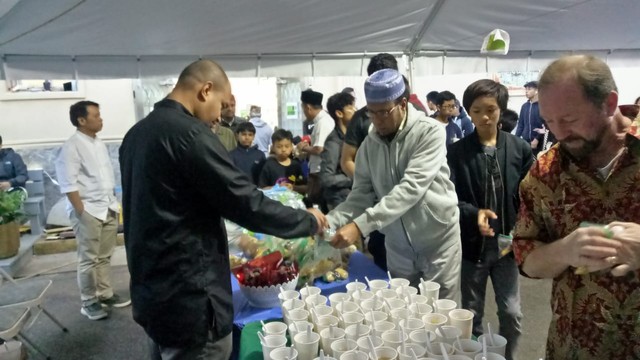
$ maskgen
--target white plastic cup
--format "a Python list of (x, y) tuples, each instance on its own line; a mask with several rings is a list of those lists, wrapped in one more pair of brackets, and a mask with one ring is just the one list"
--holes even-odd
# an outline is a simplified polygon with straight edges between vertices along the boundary
[(410, 283), (410, 281), (406, 279), (402, 278), (392, 278), (389, 282), (389, 288), (393, 290), (404, 287), (409, 287)]
[(394, 299), (398, 299), (398, 295), (395, 290), (389, 289), (382, 289), (377, 292), (376, 296), (383, 299), (387, 300)]
[(448, 317), (448, 314), (453, 310), (457, 308), (457, 304), (455, 301), (448, 299), (440, 299), (435, 301), (435, 306), (436, 312), (444, 315)]
[(336, 317), (332, 315), (326, 315), (318, 318), (315, 324), (315, 326), (316, 332), (320, 333), (322, 330), (330, 328), (331, 326), (335, 326), (338, 327), (339, 325), (340, 320)]
[(440, 287), (441, 287), (439, 283), (432, 281), (427, 281), (419, 283), (420, 294), (425, 296), (430, 299), (430, 304), (434, 301), (439, 299), (439, 293)]
[[(395, 360), (398, 358), (398, 353), (395, 349), (385, 345), (386, 346), (379, 347), (375, 349), (376, 354), (378, 358), (378, 359), (382, 359)], [(369, 357), (371, 359), (373, 359), (373, 355), (371, 351), (368, 351)]]
[(408, 309), (400, 308), (402, 309), (395, 309), (390, 311), (391, 321), (393, 322), (397, 325), (395, 326), (400, 326), (400, 320), (407, 319), (414, 317), (412, 312)]
[(436, 336), (434, 332), (428, 330), (422, 329), (418, 329), (420, 330), (415, 330), (409, 333), (409, 342), (420, 345), (426, 348), (427, 344), (431, 343), (436, 341)]
[(362, 324), (364, 320), (364, 316), (362, 313), (358, 312), (352, 312), (343, 314), (340, 322), (341, 326), (345, 329), (350, 325), (355, 324)]
[(483, 338), (487, 338), (486, 342), (487, 346), (487, 351), (498, 354), (504, 356), (506, 348), (507, 342), (506, 338), (498, 334), (494, 333), (492, 337), (493, 341), (493, 346), (491, 341), (488, 334), (483, 334), (478, 337), (478, 342), (482, 343)]
[(380, 290), (387, 289), (389, 285), (387, 281), (378, 279), (374, 279), (369, 281), (369, 287), (371, 292), (376, 293)]
[(386, 302), (390, 311), (396, 309), (398, 309), (407, 308), (407, 304), (404, 300), (397, 298), (393, 299), (387, 299)]
[(418, 294), (418, 289), (413, 287), (399, 287), (401, 288), (396, 288), (395, 290), (399, 298), (404, 298), (410, 295), (414, 295)]
[(305, 304), (302, 300), (296, 299), (291, 299), (283, 302), (282, 306), (281, 306), (283, 318), (285, 323), (289, 325), (291, 321), (289, 320), (288, 316), (288, 312), (298, 309), (304, 309), (305, 305)]
[(476, 354), (480, 353), (482, 350), (482, 344), (474, 340), (470, 339), (460, 339), (460, 341), (454, 341), (453, 346), (454, 346), (455, 354), (461, 355), (465, 355), (472, 359), (474, 358)]
[(360, 303), (361, 310), (365, 313), (373, 310), (374, 311), (382, 311), (384, 307), (384, 300), (382, 299), (377, 298), (373, 298), (371, 299), (365, 300)]
[(264, 336), (264, 340), (261, 340), (262, 350), (263, 356), (263, 360), (272, 360), (270, 356), (271, 351), (275, 349), (285, 347), (287, 342), (287, 338), (282, 335), (268, 335)]
[(353, 324), (345, 328), (346, 338), (349, 339), (353, 340), (357, 342), (358, 339), (365, 336), (369, 336), (371, 333), (371, 328), (369, 325), (359, 324)]
[(283, 291), (278, 294), (278, 298), (280, 302), (281, 307), (286, 300), (294, 299), (298, 299), (300, 298), (300, 294), (298, 291), (294, 290), (287, 290)]
[(358, 290), (363, 291), (367, 289), (367, 287), (366, 283), (360, 282), (349, 282), (351, 283), (347, 283), (345, 287), (346, 287), (347, 293), (351, 296), (354, 292)]
[(449, 323), (453, 326), (457, 327), (461, 332), (460, 337), (464, 339), (470, 339), (472, 334), (472, 330), (473, 324), (474, 313), (468, 310), (464, 309), (455, 309), (450, 311), (448, 316), (449, 318)]
[(356, 351), (351, 351), (343, 353), (340, 357), (339, 360), (368, 360), (369, 357), (368, 354), (360, 351), (354, 350)]
[(382, 334), (383, 333), (389, 330), (395, 330), (397, 326), (396, 324), (390, 321), (380, 321), (373, 324), (373, 334), (377, 336), (381, 336)]
[(318, 318), (324, 316), (330, 315), (334, 315), (334, 309), (327, 305), (317, 305), (319, 306), (315, 306), (312, 310), (310, 310), (312, 318), (312, 322), (316, 323)]
[(292, 322), (306, 321), (310, 320), (310, 312), (304, 309), (297, 309), (295, 310), (288, 311), (288, 318), (289, 324)]
[(327, 297), (322, 295), (317, 294), (315, 295), (311, 295), (309, 296), (304, 300), (306, 305), (307, 310), (311, 310), (313, 308), (317, 306), (324, 305), (326, 305), (327, 301)]
[(357, 340), (358, 349), (361, 351), (368, 353), (370, 352), (370, 347), (369, 340), (367, 339), (371, 338), (371, 342), (373, 343), (374, 348), (378, 349), (384, 345), (383, 341), (380, 337), (371, 335), (373, 336), (362, 337)]
[(332, 354), (334, 358), (341, 359), (341, 355), (347, 352), (355, 351), (358, 347), (356, 342), (352, 340), (344, 339), (340, 339), (332, 342), (331, 346)]
[(424, 356), (426, 352), (426, 348), (420, 345), (412, 343), (409, 343), (405, 344), (405, 351), (403, 354), (402, 349), (402, 345), (397, 348), (398, 355), (398, 359), (401, 360), (412, 360), (413, 356), (411, 352), (412, 348), (415, 353), (416, 357), (420, 358)]
[(321, 293), (321, 289), (317, 287), (313, 286), (305, 286), (300, 289), (299, 292), (303, 301), (308, 297), (312, 295), (318, 295)]
[(345, 339), (345, 329), (335, 327), (332, 333), (330, 328), (324, 329), (320, 332), (321, 340), (321, 347), (325, 354), (335, 357), (331, 348), (332, 343), (338, 340)]
[(444, 343), (436, 342), (435, 342), (431, 344), (430, 348), (427, 348), (426, 354), (428, 358), (431, 358), (440, 360), (444, 359), (444, 356), (442, 355), (441, 348), (440, 344), (443, 344), (446, 352), (449, 356), (450, 357), (454, 354), (454, 350), (452, 346), (452, 345)]
[[(435, 333), (437, 337), (437, 341), (445, 343), (452, 345), (456, 338), (460, 336), (460, 330), (453, 326), (446, 325), (440, 327), (435, 330)], [(444, 331), (443, 334), (440, 330)]]
[(425, 324), (425, 329), (433, 332), (440, 326), (446, 325), (448, 321), (448, 317), (442, 314), (438, 313), (431, 313), (423, 316), (422, 319)]
[(275, 321), (273, 322), (265, 323), (265, 324), (262, 328), (262, 332), (266, 335), (285, 335), (287, 330), (287, 326), (286, 324), (282, 322)]
[(425, 326), (423, 321), (420, 319), (412, 318), (408, 318), (410, 319), (404, 319), (400, 320), (399, 326), (407, 333), (411, 333), (413, 331), (421, 329), (424, 329)]
[[(501, 355), (496, 353), (488, 352), (486, 357), (484, 358), (487, 360), (506, 360), (504, 356)], [(483, 360), (483, 354), (481, 353), (477, 354), (476, 354), (474, 359), (477, 360)]]
[[(330, 356), (325, 353), (324, 358), (324, 360), (339, 360), (335, 358), (331, 356)], [(322, 360), (319, 356), (314, 359), (315, 360)]]
[[(427, 304), (429, 304), (429, 298), (423, 295), (415, 294), (409, 296), (404, 300), (408, 303)], [(409, 297), (411, 298), (409, 302)]]
[(294, 337), (293, 342), (295, 347), (298, 351), (298, 360), (313, 360), (317, 356), (319, 347), (320, 335), (314, 332), (308, 332), (300, 332)]
[(350, 301), (345, 301), (337, 304), (336, 307), (338, 314), (343, 315), (347, 313), (358, 312), (360, 311), (360, 308), (358, 304), (354, 302)]
[(289, 334), (290, 338), (293, 339), (297, 333), (302, 331), (306, 331), (307, 327), (313, 327), (313, 325), (311, 322), (304, 320), (306, 321), (299, 321), (293, 322), (288, 326)]
[(337, 292), (339, 293), (334, 293), (328, 296), (329, 302), (331, 307), (335, 309), (337, 304), (341, 302), (342, 301), (350, 301), (351, 299), (351, 295), (347, 293), (341, 292)]
[[(364, 312), (364, 323), (368, 325), (379, 322), (380, 321), (384, 321), (388, 319), (388, 315), (386, 312), (382, 311), (372, 311), (368, 312)], [(373, 315), (373, 320), (372, 318)]]
[(401, 345), (403, 341), (407, 341), (409, 335), (399, 330), (387, 330), (379, 336), (383, 339), (385, 345), (394, 349)]
[(373, 293), (369, 291), (357, 291), (351, 294), (351, 296), (354, 302), (359, 303), (363, 301), (371, 299), (375, 297), (374, 293)]
[(283, 347), (272, 350), (270, 354), (269, 354), (272, 360), (287, 360), (285, 359), (293, 360), (297, 360), (298, 358), (298, 354), (297, 350), (293, 347)]
[(433, 312), (433, 308), (430, 305), (421, 303), (414, 303), (410, 305), (409, 304), (408, 308), (411, 312), (413, 315), (413, 317), (420, 318), (425, 315)]

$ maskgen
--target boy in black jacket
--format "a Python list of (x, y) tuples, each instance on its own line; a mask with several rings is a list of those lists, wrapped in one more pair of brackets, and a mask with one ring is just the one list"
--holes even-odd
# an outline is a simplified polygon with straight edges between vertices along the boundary
[(229, 153), (236, 167), (237, 167), (250, 177), (253, 183), (257, 185), (260, 172), (265, 160), (265, 156), (263, 152), (259, 150), (257, 145), (253, 145), (256, 130), (253, 124), (249, 122), (239, 123), (236, 129), (236, 138), (239, 145)]
[(491, 277), (497, 303), (500, 332), (508, 341), (505, 358), (512, 359), (521, 331), (521, 312), (518, 280), (519, 272), (512, 253), (505, 254), (499, 250), (499, 240), (507, 240), (515, 223), (519, 202), (518, 187), (534, 160), (529, 144), (516, 136), (498, 129), (498, 123), (501, 113), (507, 110), (508, 92), (504, 86), (491, 80), (480, 80), (471, 84), (464, 92), (463, 105), (469, 112), (476, 129), (471, 135), (449, 146), (447, 156), (452, 178), (459, 200), (463, 256), (461, 276), (462, 308), (474, 311), (473, 333), (476, 337), (483, 333), (482, 322), (487, 279)]
[(0, 167), (0, 190), (7, 190), (13, 187), (24, 187), (26, 182), (28, 179), (28, 175), (27, 168), (20, 155), (15, 152), (12, 148), (2, 148), (2, 138), (0, 135), (0, 160), (2, 164)]

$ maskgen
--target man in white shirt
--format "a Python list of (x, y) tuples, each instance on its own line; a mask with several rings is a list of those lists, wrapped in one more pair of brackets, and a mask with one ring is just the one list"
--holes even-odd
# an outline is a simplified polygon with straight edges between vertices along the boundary
[(299, 151), (309, 156), (309, 174), (307, 194), (310, 201), (316, 204), (320, 205), (321, 209), (328, 210), (322, 194), (322, 188), (319, 174), (321, 169), (321, 154), (324, 149), (324, 145), (327, 138), (335, 128), (335, 122), (328, 113), (323, 110), (322, 105), (323, 94), (309, 89), (301, 92), (301, 99), (304, 116), (308, 120), (312, 120), (314, 125), (311, 135), (311, 143), (304, 141), (299, 143), (297, 147)]
[(110, 274), (111, 258), (116, 242), (118, 222), (118, 203), (114, 193), (115, 183), (113, 167), (106, 146), (95, 134), (102, 130), (103, 124), (98, 104), (90, 101), (80, 101), (70, 107), (70, 121), (78, 129), (64, 144), (56, 161), (56, 171), (61, 190), (67, 197), (67, 209), (77, 240), (78, 265), (77, 272), (82, 304), (81, 313), (92, 320), (98, 320), (109, 316), (102, 306), (124, 307), (130, 305), (130, 299), (122, 297), (114, 293), (111, 284)]

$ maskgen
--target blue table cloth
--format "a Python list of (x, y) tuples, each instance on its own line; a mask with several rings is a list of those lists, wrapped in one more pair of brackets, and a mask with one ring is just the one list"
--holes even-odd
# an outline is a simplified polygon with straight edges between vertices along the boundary
[[(365, 275), (369, 280), (376, 279), (387, 279), (387, 274), (361, 252), (356, 252), (351, 255), (348, 267), (349, 279), (342, 281), (338, 281), (331, 283), (327, 283), (317, 278), (313, 284), (321, 289), (321, 294), (326, 296), (338, 292), (346, 292), (346, 284), (354, 281), (365, 282)], [(250, 305), (246, 298), (242, 293), (236, 278), (232, 275), (232, 282), (234, 313), (234, 325), (241, 329), (248, 323), (261, 320), (279, 319), (282, 318), (281, 307), (269, 308), (256, 308)]]

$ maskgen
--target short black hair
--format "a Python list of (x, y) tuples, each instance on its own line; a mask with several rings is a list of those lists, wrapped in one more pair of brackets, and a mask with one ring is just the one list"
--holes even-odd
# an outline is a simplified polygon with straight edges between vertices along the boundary
[(94, 106), (99, 108), (99, 104), (95, 102), (86, 100), (84, 101), (80, 101), (74, 104), (70, 108), (70, 120), (73, 126), (77, 127), (79, 126), (78, 119), (80, 116), (85, 118), (88, 116), (88, 112), (87, 108), (90, 106)]
[(345, 87), (341, 92), (349, 93), (353, 93), (355, 92), (354, 88), (350, 87)]
[(430, 91), (426, 96), (427, 101), (435, 104), (436, 103), (439, 92), (437, 91)]
[(355, 103), (355, 99), (350, 93), (346, 92), (340, 92), (331, 96), (327, 101), (327, 110), (329, 114), (334, 120), (336, 123), (339, 120), (335, 114), (337, 110), (343, 111), (344, 107)]
[(451, 100), (455, 101), (456, 99), (455, 95), (449, 91), (444, 91), (438, 93), (435, 104), (439, 106), (440, 106), (446, 101), (451, 101)]
[(397, 60), (393, 55), (386, 53), (379, 53), (371, 58), (369, 63), (367, 67), (367, 73), (369, 77), (375, 72), (384, 69), (391, 69), (398, 70)]
[(507, 110), (508, 100), (509, 96), (507, 88), (503, 85), (495, 81), (488, 79), (482, 79), (474, 82), (468, 86), (463, 95), (463, 105), (465, 109), (469, 110), (474, 101), (478, 98), (487, 96), (495, 98), (498, 105), (502, 113)]
[(514, 111), (510, 109), (506, 109), (506, 110), (501, 112), (501, 116), (498, 124), (501, 130), (508, 132), (511, 132), (516, 126), (518, 121), (519, 115)]
[(538, 82), (536, 81), (530, 81), (524, 84), (525, 89), (526, 88), (533, 88), (538, 89)]
[(237, 134), (244, 132), (250, 132), (254, 134), (256, 133), (256, 129), (254, 125), (249, 121), (244, 121), (246, 122), (239, 123), (235, 131), (236, 135)]
[(273, 133), (271, 137), (272, 143), (275, 143), (282, 140), (288, 140), (292, 142), (293, 142), (293, 136), (291, 131), (284, 129), (278, 129), (273, 132)]

